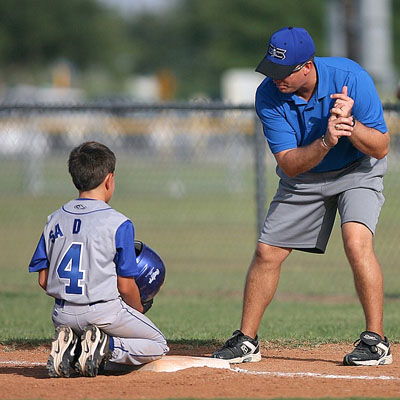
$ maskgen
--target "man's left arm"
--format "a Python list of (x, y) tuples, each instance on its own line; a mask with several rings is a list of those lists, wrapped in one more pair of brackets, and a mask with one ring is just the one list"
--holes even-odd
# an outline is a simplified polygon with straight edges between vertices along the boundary
[(359, 121), (355, 120), (355, 124), (351, 135), (349, 139), (355, 147), (363, 153), (371, 156), (377, 159), (380, 159), (386, 156), (389, 150), (389, 132), (383, 133), (376, 129), (368, 127), (364, 125)]
[(353, 126), (349, 139), (355, 147), (363, 153), (371, 156), (375, 158), (380, 159), (387, 155), (389, 148), (389, 132), (383, 133), (379, 130), (365, 125), (354, 117), (352, 113), (354, 102), (352, 98), (348, 96), (347, 90), (347, 86), (344, 86), (342, 92), (330, 96), (336, 100), (334, 106), (331, 110), (331, 119), (334, 119), (335, 126), (340, 130), (343, 128), (345, 129), (345, 125), (349, 125)]

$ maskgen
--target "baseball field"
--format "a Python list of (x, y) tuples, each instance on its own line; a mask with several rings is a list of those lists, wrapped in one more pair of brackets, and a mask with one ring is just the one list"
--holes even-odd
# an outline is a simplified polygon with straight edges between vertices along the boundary
[[(37, 284), (37, 275), (28, 273), (28, 265), (46, 220), (47, 215), (76, 195), (65, 168), (65, 159), (46, 159), (41, 168), (44, 183), (42, 195), (31, 196), (23, 192), (24, 178), (21, 164), (17, 160), (1, 163), (0, 226), (0, 389), (0, 399), (51, 399), (210, 398), (395, 398), (400, 396), (400, 367), (397, 360), (400, 336), (399, 223), (399, 167), (396, 162), (391, 163), (385, 182), (386, 203), (380, 218), (375, 245), (385, 275), (385, 332), (393, 345), (394, 362), (391, 366), (355, 368), (341, 366), (341, 361), (364, 328), (363, 313), (354, 291), (352, 275), (343, 253), (338, 220), (325, 256), (293, 253), (283, 268), (276, 297), (265, 314), (259, 333), (263, 356), (261, 363), (240, 365), (236, 370), (193, 368), (173, 373), (133, 372), (117, 376), (106, 375), (95, 378), (47, 379), (45, 366), (53, 332), (51, 318), (52, 299), (46, 296)], [(226, 183), (232, 171), (228, 169), (195, 165), (181, 169), (178, 165), (171, 166), (137, 163), (123, 157), (117, 167), (117, 189), (110, 205), (132, 218), (135, 226), (137, 238), (147, 243), (159, 252), (166, 264), (167, 274), (165, 283), (148, 315), (164, 333), (169, 341), (172, 354), (208, 356), (239, 327), (244, 279), (257, 237), (255, 225), (254, 179), (251, 167), (240, 169), (240, 187), (233, 190)], [(272, 196), (276, 182), (273, 167), (269, 167), (267, 181), (268, 199)]]

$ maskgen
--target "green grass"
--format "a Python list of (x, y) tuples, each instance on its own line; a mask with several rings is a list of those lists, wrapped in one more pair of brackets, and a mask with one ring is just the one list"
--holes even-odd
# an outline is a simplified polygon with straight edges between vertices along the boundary
[[(158, 251), (166, 263), (167, 275), (165, 284), (148, 315), (173, 342), (220, 343), (238, 327), (240, 322), (244, 280), (257, 238), (255, 227), (254, 177), (250, 165), (236, 170), (222, 165), (163, 164), (159, 165), (145, 164), (122, 159), (117, 170), (117, 189), (111, 205), (133, 219), (137, 237)], [(0, 197), (0, 343), (38, 343), (50, 340), (53, 332), (51, 320), (52, 301), (37, 285), (37, 274), (28, 274), (28, 265), (49, 213), (76, 195), (65, 169), (65, 163), (51, 159), (43, 163), (43, 196), (36, 197), (23, 193), (25, 179), (23, 165), (15, 161), (7, 166), (1, 161), (0, 184), (3, 188)], [(301, 343), (315, 344), (329, 342), (353, 341), (364, 327), (363, 313), (355, 294), (352, 275), (343, 252), (339, 227), (335, 226), (327, 252), (324, 256), (293, 252), (283, 267), (276, 297), (266, 312), (259, 331), (260, 338), (274, 343), (290, 345)], [(375, 245), (385, 276), (385, 332), (392, 341), (400, 341), (400, 315), (398, 311), (400, 300), (399, 248), (398, 244), (400, 208), (398, 198), (400, 183), (397, 166), (393, 165), (385, 180), (385, 193), (387, 200), (380, 218)], [(270, 198), (275, 191), (276, 179), (271, 166), (268, 177), (268, 194)]]

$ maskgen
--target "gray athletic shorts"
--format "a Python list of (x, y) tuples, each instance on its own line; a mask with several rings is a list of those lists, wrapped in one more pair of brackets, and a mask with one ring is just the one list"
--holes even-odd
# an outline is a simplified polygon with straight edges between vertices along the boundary
[(277, 166), (277, 174), (281, 177), (277, 192), (270, 205), (259, 241), (270, 245), (318, 253), (324, 253), (333, 227), (337, 209), (339, 212), (342, 225), (347, 222), (358, 222), (367, 226), (374, 234), (381, 208), (384, 202), (383, 189), (383, 178), (387, 169), (387, 158), (378, 160), (369, 156), (365, 156), (342, 169), (323, 173), (306, 173), (290, 178)]

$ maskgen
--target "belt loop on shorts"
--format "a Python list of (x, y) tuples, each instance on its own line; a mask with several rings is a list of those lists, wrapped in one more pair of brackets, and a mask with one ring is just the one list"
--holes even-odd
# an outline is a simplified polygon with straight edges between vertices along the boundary
[(55, 303), (61, 307), (65, 307), (64, 306), (65, 301), (61, 299), (55, 298)]

